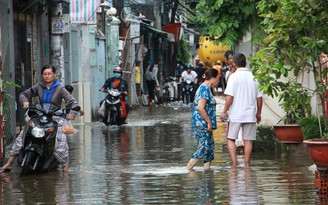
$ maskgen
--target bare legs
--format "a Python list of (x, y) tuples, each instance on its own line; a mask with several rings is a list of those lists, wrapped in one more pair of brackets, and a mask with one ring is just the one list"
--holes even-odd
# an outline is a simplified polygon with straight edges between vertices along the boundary
[(228, 146), (228, 150), (230, 157), (232, 166), (235, 167), (237, 166), (237, 162), (236, 149), (235, 140), (229, 139), (228, 140), (227, 144)]
[[(196, 165), (199, 160), (200, 159), (191, 158), (188, 164), (187, 163), (187, 168), (189, 171), (193, 170), (194, 166)], [(203, 164), (204, 168), (204, 172), (205, 171), (211, 170), (210, 169), (211, 162), (207, 162)]]
[(205, 163), (204, 164), (204, 171), (206, 171), (210, 170), (210, 168), (211, 162), (207, 162)]
[(15, 159), (16, 159), (16, 155), (10, 155), (6, 164), (1, 168), (0, 172), (4, 172), (6, 168), (7, 169), (11, 169)]
[(187, 169), (189, 170), (193, 170), (193, 168), (197, 163), (199, 159), (191, 158), (188, 164), (187, 165)]
[[(251, 140), (243, 140), (244, 144), (244, 159), (245, 167), (250, 167), (250, 162), (252, 151), (252, 144)], [(228, 149), (231, 161), (232, 166), (235, 167), (237, 166), (237, 160), (236, 149), (235, 140), (228, 139)]]
[(250, 162), (252, 151), (252, 142), (249, 140), (244, 140), (244, 159), (245, 167), (250, 167)]
[(62, 166), (64, 172), (68, 172), (69, 166), (70, 165), (66, 164)]

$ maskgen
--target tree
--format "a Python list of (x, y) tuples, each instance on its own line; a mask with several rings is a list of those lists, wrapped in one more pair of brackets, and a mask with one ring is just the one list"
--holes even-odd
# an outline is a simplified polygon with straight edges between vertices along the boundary
[[(304, 111), (308, 110), (306, 98), (313, 96), (318, 96), (320, 100), (321, 108), (323, 112), (325, 126), (327, 126), (327, 118), (325, 115), (325, 95), (328, 91), (327, 82), (327, 69), (323, 69), (319, 60), (319, 55), (323, 52), (327, 52), (328, 47), (327, 43), (328, 39), (328, 35), (326, 27), (328, 20), (328, 2), (319, 0), (304, 0), (300, 2), (299, 0), (277, 0), (270, 3), (260, 0), (257, 7), (259, 16), (263, 19), (261, 23), (263, 30), (267, 36), (263, 39), (263, 43), (260, 50), (256, 53), (252, 59), (255, 76), (261, 84), (261, 88), (267, 95), (279, 97), (282, 105), (285, 109), (294, 109), (295, 112), (298, 107), (302, 107)], [(305, 87), (303, 82), (304, 74), (312, 73), (316, 86), (313, 88)], [(293, 102), (297, 102), (295, 106), (293, 108)]]
[(185, 36), (183, 36), (179, 42), (178, 45), (178, 50), (176, 59), (178, 60), (176, 61), (181, 63), (179, 64), (187, 65), (190, 61), (191, 56), (190, 53), (190, 49), (188, 45), (188, 42)]
[(239, 40), (240, 40), (247, 31), (251, 31), (253, 34), (257, 34), (257, 28), (259, 24), (259, 20), (256, 15), (256, 0), (200, 0), (196, 8), (197, 16), (193, 19), (193, 23), (197, 26), (194, 27), (197, 28), (201, 35), (207, 35), (214, 38), (219, 37), (215, 40), (218, 42), (222, 42), (223, 44), (232, 46)]

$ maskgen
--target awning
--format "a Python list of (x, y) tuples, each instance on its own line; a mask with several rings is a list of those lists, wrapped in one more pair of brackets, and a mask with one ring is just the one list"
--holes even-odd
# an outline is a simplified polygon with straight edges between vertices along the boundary
[(142, 24), (146, 27), (145, 28), (158, 33), (165, 34), (165, 35), (168, 33), (159, 29), (154, 28), (145, 24)]
[(163, 35), (167, 36), (168, 41), (171, 42), (175, 42), (174, 35), (174, 34), (166, 32), (162, 30), (154, 28), (146, 24), (142, 23), (143, 26), (147, 29), (153, 32), (159, 33)]

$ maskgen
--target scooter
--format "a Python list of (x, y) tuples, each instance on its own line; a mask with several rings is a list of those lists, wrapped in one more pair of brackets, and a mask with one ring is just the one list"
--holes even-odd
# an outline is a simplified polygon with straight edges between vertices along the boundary
[[(58, 167), (58, 162), (53, 154), (56, 142), (56, 136), (58, 129), (58, 123), (51, 117), (55, 116), (59, 116), (65, 119), (67, 118), (66, 110), (62, 110), (61, 107), (51, 104), (37, 104), (35, 105), (30, 105), (27, 112), (29, 119), (26, 124), (24, 132), (25, 132), (24, 145), (20, 151), (17, 160), (18, 164), (22, 167), (21, 176), (23, 176), (31, 173), (40, 172), (50, 171)], [(72, 108), (72, 110), (77, 111), (81, 110), (79, 106)]]
[(182, 83), (182, 90), (183, 102), (188, 105), (193, 99), (194, 96), (193, 95), (194, 91), (193, 93), (194, 87), (194, 82), (190, 81), (191, 80), (187, 80)]
[(111, 88), (104, 91), (107, 95), (105, 101), (105, 114), (103, 120), (103, 121), (107, 126), (110, 125), (116, 125), (120, 126), (120, 125), (124, 124), (127, 117), (127, 107), (126, 102), (121, 99), (124, 99), (125, 94), (117, 89), (115, 89)]
[(177, 78), (175, 77), (169, 77), (164, 81), (163, 98), (164, 102), (176, 100), (178, 97), (178, 91)]

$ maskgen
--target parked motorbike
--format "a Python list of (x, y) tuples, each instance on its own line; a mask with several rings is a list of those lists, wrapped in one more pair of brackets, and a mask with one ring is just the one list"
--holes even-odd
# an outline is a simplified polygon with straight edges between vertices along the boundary
[(115, 89), (111, 88), (104, 91), (107, 95), (105, 101), (105, 114), (103, 120), (103, 121), (107, 126), (110, 125), (116, 125), (120, 126), (120, 125), (124, 124), (127, 116), (127, 107), (126, 102), (122, 100), (125, 96), (124, 97), (125, 94), (117, 89)]
[(177, 78), (175, 77), (169, 77), (164, 81), (163, 98), (164, 102), (176, 100), (178, 97), (178, 91)]
[(182, 92), (183, 102), (188, 105), (192, 100), (193, 102), (194, 88), (194, 82), (190, 81), (191, 80), (187, 80), (182, 83)]
[[(56, 168), (58, 166), (58, 162), (53, 154), (56, 142), (56, 136), (58, 128), (58, 124), (54, 119), (53, 121), (53, 116), (59, 116), (65, 119), (67, 118), (66, 110), (62, 110), (61, 107), (51, 104), (37, 104), (35, 105), (30, 105), (27, 114), (29, 118), (27, 121), (24, 132), (25, 132), (24, 145), (20, 151), (17, 159), (18, 163), (22, 168), (21, 172), (21, 176), (36, 172), (40, 172), (49, 171)], [(72, 108), (72, 110), (77, 111), (81, 110), (79, 106)]]

